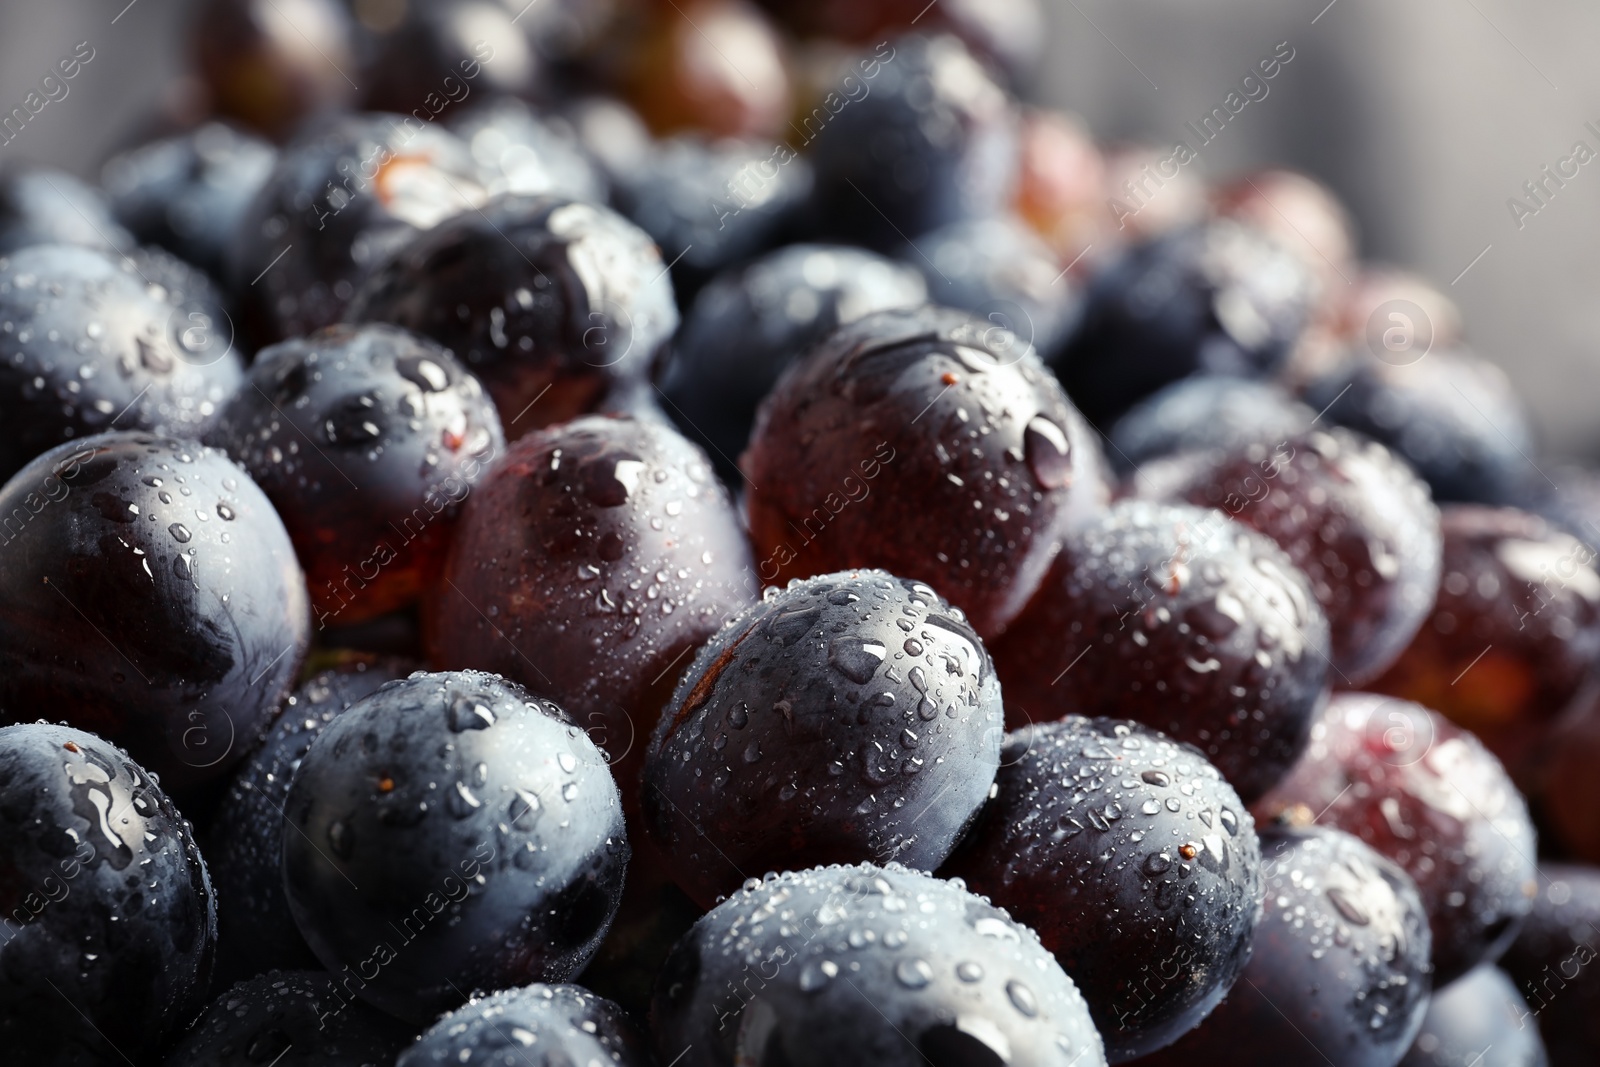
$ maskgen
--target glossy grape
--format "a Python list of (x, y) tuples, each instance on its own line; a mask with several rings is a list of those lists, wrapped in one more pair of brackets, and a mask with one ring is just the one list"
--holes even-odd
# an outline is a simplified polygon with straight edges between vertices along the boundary
[(661, 974), (651, 1015), (658, 1063), (680, 1056), (679, 1067), (728, 1067), (747, 1061), (805, 1067), (868, 1062), (889, 1067), (1025, 1064), (1058, 1067), (1104, 1067), (1106, 1060), (1082, 996), (1030, 930), (964, 888), (899, 866), (864, 864), (810, 869), (749, 882), (698, 922), (674, 950)]
[(444, 349), (393, 326), (329, 327), (305, 339), (285, 342), (261, 351), (249, 372), (247, 383), (223, 411), (207, 441), (227, 450), (252, 476), (282, 516), (304, 567), (318, 629), (360, 622), (410, 604), (436, 583), (462, 504), (505, 448), (498, 415), (479, 383)]
[(359, 657), (339, 668), (319, 672), (290, 694), (266, 735), (241, 764), (212, 816), (205, 850), (220, 901), (217, 982), (223, 986), (279, 968), (320, 968), (320, 964), (302, 938), (289, 911), (281, 877), (282, 842), (285, 829), (284, 807), (293, 777), (313, 741), (334, 717), (385, 683), (406, 676), (410, 669), (399, 661)]
[(5, 541), (0, 557), (0, 704), (6, 722), (54, 714), (126, 748), (172, 789), (218, 778), (239, 758), (291, 689), (311, 636), (305, 585), (287, 533), (264, 494), (225, 454), (193, 442), (119, 430), (56, 447), (24, 467), (0, 491)]
[(1256, 929), (1251, 958), (1229, 996), (1199, 1027), (1172, 1046), (1142, 1061), (1155, 1067), (1194, 1067), (1199, 1064), (1281, 1064), (1326, 1061), (1342, 1067), (1393, 1067), (1401, 1060), (1423, 1022), (1431, 987), (1428, 922), (1415, 886), (1399, 867), (1348, 834), (1319, 826), (1302, 829), (1264, 828), (1261, 837), (1265, 874), (1264, 913)]
[(643, 232), (606, 207), (556, 196), (505, 196), (416, 237), (365, 283), (349, 310), (352, 321), (391, 322), (442, 344), (483, 381), (511, 438), (597, 410), (611, 393), (645, 383), (654, 359), (679, 322), (671, 287), (657, 249)]
[(1007, 735), (994, 797), (942, 874), (958, 876), (1035, 931), (1084, 994), (1113, 1063), (1136, 1059), (1191, 1030), (1223, 999), (1248, 959), (1262, 891), (1260, 849), (1252, 821), (1238, 795), (1198, 753), (1134, 722), (1073, 717)]
[(188, 825), (152, 777), (121, 750), (89, 733), (42, 722), (0, 727), (0, 1044), (11, 1063), (96, 1066), (134, 1055), (142, 1061), (185, 1024), (202, 1003), (216, 946), (216, 907), (204, 865)]
[(1279, 780), (1303, 750), (1330, 676), (1327, 624), (1304, 576), (1271, 540), (1213, 510), (1125, 500), (1070, 535), (1032, 602), (992, 646), (1013, 728), (1077, 713), (1131, 718), (1200, 748), (1248, 802)]
[(928, 308), (878, 312), (841, 328), (795, 363), (764, 402), (741, 466), (748, 481), (745, 503), (762, 580), (775, 581), (867, 565), (926, 581), (968, 616), (979, 633), (989, 637), (1003, 629), (1037, 588), (1067, 526), (1102, 508), (1107, 494), (1097, 440), (1028, 347), (1008, 332), (950, 309)]
[(1535, 895), (1535, 836), (1525, 803), (1496, 759), (1474, 738), (1437, 714), (1408, 701), (1361, 693), (1336, 694), (1314, 727), (1309, 747), (1290, 774), (1253, 807), (1260, 823), (1282, 814), (1295, 823), (1312, 820), (1350, 832), (1404, 868), (1416, 883), (1432, 929), (1432, 955), (1437, 983), (1446, 984), (1481, 962), (1493, 962), (1511, 942)]
[(1442, 509), (1443, 559), (1439, 594), (1431, 615), (1398, 660), (1371, 688), (1432, 707), (1470, 730), (1515, 771), (1522, 771), (1552, 722), (1571, 705), (1600, 651), (1600, 578), (1593, 549), (1536, 516), (1515, 510), (1456, 504)]
[(130, 259), (93, 249), (62, 245), (34, 245), (0, 258), (0, 399), (8, 416), (9, 430), (0, 446), (0, 476), (8, 477), (29, 460), (60, 442), (111, 429), (144, 429), (191, 438), (203, 435), (242, 381), (242, 359), (216, 291), (200, 273), (160, 252), (141, 253)]
[(230, 282), (241, 295), (241, 330), (261, 345), (304, 335), (340, 320), (361, 282), (414, 236), (463, 211), (473, 215), (486, 199), (485, 178), (466, 145), (442, 126), (399, 114), (346, 115), (315, 124), (283, 151), (272, 174), (239, 224), (229, 260)]
[(774, 591), (735, 618), (699, 651), (660, 718), (646, 760), (643, 797), (646, 831), (677, 883), (704, 907), (751, 876), (827, 863), (891, 859), (922, 870), (941, 864), (990, 790), (1000, 752), (1002, 712), (994, 667), (972, 627), (927, 586), (876, 571), (824, 575)]
[(320, 731), (293, 779), (285, 809), (292, 832), (284, 833), (283, 876), (291, 913), (314, 953), (340, 982), (354, 975), (354, 995), (408, 1021), (421, 1024), (462, 1003), (472, 992), (571, 977), (592, 956), (615, 912), (628, 856), (619, 796), (599, 750), (557, 707), (492, 674), (413, 674), (357, 702)]
[(1386, 448), (1343, 430), (1315, 431), (1275, 443), (1269, 439), (1228, 451), (1189, 457), (1178, 476), (1153, 494), (1216, 508), (1274, 539), (1306, 574), (1330, 624), (1335, 685), (1354, 689), (1372, 680), (1397, 659), (1428, 616), (1438, 591), (1442, 548), (1439, 514), (1424, 483)]
[(753, 602), (760, 584), (753, 578), (747, 544), (729, 500), (700, 451), (662, 424), (593, 415), (529, 435), (516, 443), (468, 503), (440, 586), (428, 606), (428, 648), (436, 666), (492, 669), (556, 699), (607, 753), (630, 811), (636, 802), (638, 770), (655, 720), (693, 654), (734, 613)]

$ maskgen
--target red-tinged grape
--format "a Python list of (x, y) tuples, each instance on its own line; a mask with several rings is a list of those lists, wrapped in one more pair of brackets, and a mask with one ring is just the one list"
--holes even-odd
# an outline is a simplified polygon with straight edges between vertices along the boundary
[(1200, 748), (1247, 801), (1254, 800), (1282, 777), (1303, 749), (1329, 677), (1328, 626), (1305, 578), (1275, 542), (1214, 510), (1133, 500), (1122, 501), (1069, 535), (1037, 594), (992, 647), (1012, 728), (1071, 713), (1132, 719)]
[(1439, 594), (1431, 615), (1395, 664), (1370, 686), (1372, 690), (1403, 697), (1438, 711), (1474, 733), (1519, 776), (1552, 723), (1570, 706), (1600, 653), (1600, 575), (1595, 568), (1595, 550), (1537, 516), (1516, 510), (1453, 504), (1442, 509), (1443, 559)]
[(413, 603), (436, 583), (461, 506), (505, 447), (498, 415), (477, 380), (440, 346), (388, 325), (330, 326), (307, 338), (274, 345), (259, 354), (243, 387), (223, 412), (208, 441), (227, 450), (252, 476), (282, 516), (305, 570), (318, 627), (359, 623)]
[(780, 35), (763, 12), (741, 0), (684, 0), (683, 6), (658, 7), (635, 47), (626, 80), (629, 101), (658, 137), (686, 130), (702, 131), (713, 137), (782, 136), (794, 104)]
[(611, 394), (645, 385), (655, 358), (679, 323), (672, 287), (658, 249), (644, 232), (607, 207), (563, 196), (506, 195), (422, 233), (404, 246), (358, 290), (348, 311), (350, 321), (394, 323), (445, 346), (484, 382), (510, 438), (599, 410)]
[(634, 807), (638, 773), (651, 728), (695, 650), (756, 596), (747, 543), (725, 490), (715, 479), (703, 454), (664, 423), (592, 415), (523, 437), (469, 498), (438, 590), (426, 605), (429, 658), (439, 667), (471, 667), (499, 672), (557, 700), (609, 755), (630, 811)]
[(1499, 762), (1473, 737), (1438, 714), (1408, 701), (1365, 693), (1336, 693), (1313, 729), (1311, 743), (1290, 774), (1252, 808), (1259, 824), (1281, 816), (1292, 822), (1314, 821), (1350, 832), (1404, 868), (1413, 879), (1425, 905), (1433, 935), (1433, 961), (1437, 983), (1446, 984), (1482, 962), (1493, 962), (1510, 944), (1535, 895), (1535, 834), (1525, 803)]
[(1343, 297), (1351, 276), (1355, 273), (1356, 238), (1352, 218), (1334, 193), (1320, 182), (1302, 173), (1281, 169), (1267, 169), (1236, 178), (1212, 193), (1212, 209), (1217, 215), (1245, 222), (1273, 235), (1321, 279), (1324, 308), (1331, 312)]
[(1371, 681), (1396, 660), (1429, 615), (1438, 589), (1442, 552), (1439, 514), (1424, 483), (1401, 461), (1382, 446), (1339, 428), (1330, 432), (1317, 430), (1276, 443), (1265, 441), (1224, 452), (1181, 458), (1174, 476), (1148, 493), (1216, 508), (1274, 539), (1306, 574), (1330, 624), (1335, 685), (1353, 689)]
[(342, 107), (357, 91), (349, 75), (355, 71), (353, 29), (348, 9), (337, 0), (206, 0), (200, 6), (191, 31), (191, 48), (217, 113), (238, 120), (282, 141), (308, 116)]
[(1098, 440), (1027, 346), (1010, 333), (956, 311), (928, 306), (914, 310), (877, 312), (841, 328), (795, 363), (764, 402), (741, 466), (749, 482), (745, 502), (762, 581), (778, 581), (856, 567), (878, 567), (927, 582), (969, 617), (980, 635), (994, 636), (1018, 613), (1041, 581), (1063, 534), (1072, 523), (1102, 509), (1108, 494)]

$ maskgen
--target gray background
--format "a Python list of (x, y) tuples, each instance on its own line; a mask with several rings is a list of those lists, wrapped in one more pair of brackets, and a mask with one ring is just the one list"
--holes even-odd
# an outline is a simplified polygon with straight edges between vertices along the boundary
[[(1304, 169), (1328, 182), (1353, 208), (1365, 257), (1412, 266), (1447, 291), (1462, 307), (1470, 341), (1507, 370), (1536, 413), (1547, 449), (1560, 455), (1600, 457), (1600, 305), (1591, 297), (1600, 278), (1600, 159), (1586, 167), (1519, 231), (1505, 202), (1582, 138), (1600, 152), (1600, 140), (1583, 125), (1600, 119), (1600, 6), (1567, 0), (1531, 5), (1502, 0), (1289, 0), (1045, 0), (1051, 35), (1035, 79), (1034, 96), (1081, 112), (1100, 137), (1170, 143), (1221, 100), (1246, 72), (1284, 40), (1297, 51), (1264, 100), (1250, 104), (1202, 154), (1197, 166), (1213, 178), (1270, 162)], [(185, 63), (180, 31), (187, 0), (9, 0), (0, 0), (0, 111), (8, 111), (79, 42), (88, 40), (97, 52), (63, 101), (50, 103), (12, 144), (0, 146), (0, 162), (25, 157), (92, 175), (110, 148), (125, 141), (176, 84)]]

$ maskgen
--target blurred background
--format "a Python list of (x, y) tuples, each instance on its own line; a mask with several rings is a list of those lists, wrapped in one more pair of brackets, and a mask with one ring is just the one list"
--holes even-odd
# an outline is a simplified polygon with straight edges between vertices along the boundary
[[(1403, 6), (1368, 0), (1139, 0), (1043, 0), (1047, 44), (1021, 85), (1026, 96), (1082, 114), (1098, 139), (1170, 144), (1221, 101), (1257, 63), (1287, 41), (1295, 57), (1270, 84), (1268, 96), (1247, 106), (1203, 151), (1195, 167), (1210, 179), (1273, 163), (1301, 169), (1326, 182), (1355, 214), (1363, 257), (1409, 266), (1450, 295), (1461, 307), (1468, 339), (1506, 370), (1533, 410), (1545, 450), (1560, 457), (1600, 457), (1600, 303), (1590, 297), (1600, 273), (1600, 167), (1585, 167), (1520, 226), (1507, 203), (1546, 167), (1569, 155), (1579, 139), (1600, 150), (1600, 138), (1584, 125), (1600, 118), (1600, 69), (1591, 61), (1600, 8), (1570, 0), (1530, 6), (1499, 0), (1413, 0)], [(108, 153), (133, 141), (159, 110), (183, 105), (187, 0), (0, 0), (0, 111), (9, 111), (83, 41), (94, 53), (68, 91), (0, 150), (0, 164), (30, 159), (94, 177)]]

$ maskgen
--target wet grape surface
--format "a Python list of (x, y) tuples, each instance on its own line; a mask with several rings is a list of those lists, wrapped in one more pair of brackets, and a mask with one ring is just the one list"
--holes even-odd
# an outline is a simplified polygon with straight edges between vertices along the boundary
[(1415, 888), (1404, 871), (1350, 835), (1322, 827), (1301, 829), (1263, 828), (1264, 910), (1254, 936), (1251, 958), (1229, 996), (1198, 1028), (1167, 1049), (1141, 1061), (1159, 1067), (1221, 1063), (1333, 1062), (1341, 1067), (1394, 1067), (1410, 1046), (1423, 1023), (1431, 986), (1428, 922)]
[(330, 326), (305, 339), (284, 342), (259, 352), (244, 384), (207, 437), (247, 469), (283, 518), (304, 569), (318, 628), (357, 623), (412, 604), (436, 584), (461, 507), (505, 447), (499, 417), (478, 381), (441, 347), (390, 325)]
[(377, 690), (324, 727), (295, 774), (284, 810), (292, 832), (284, 833), (283, 874), (291, 915), (320, 961), (335, 975), (357, 974), (355, 995), (409, 1022), (423, 1023), (464, 1002), (474, 991), (569, 978), (591, 957), (615, 914), (628, 856), (620, 799), (599, 749), (554, 705), (497, 676), (478, 672), (418, 673)]
[(249, 751), (218, 804), (205, 838), (206, 854), (221, 905), (219, 913), (219, 947), (216, 982), (224, 986), (275, 969), (300, 969), (321, 967), (295, 926), (284, 892), (281, 872), (285, 823), (284, 807), (293, 777), (314, 740), (333, 718), (385, 683), (408, 675), (411, 669), (398, 661), (363, 657), (338, 668), (318, 672), (290, 694), (262, 740)]
[(1249, 802), (1282, 777), (1302, 750), (1331, 674), (1327, 623), (1303, 575), (1273, 541), (1214, 510), (1126, 500), (1070, 533), (1034, 599), (993, 646), (1012, 728), (1074, 714), (1121, 716), (1137, 720), (1202, 750)]
[(120, 750), (90, 733), (41, 721), (0, 728), (0, 1023), (0, 1042), (16, 1063), (92, 1066), (130, 1055), (148, 1057), (185, 1026), (203, 1001), (216, 946), (216, 906), (206, 869), (189, 826), (151, 775)]
[(0, 398), (9, 414), (10, 430), (0, 444), (0, 476), (8, 477), (37, 454), (60, 442), (114, 429), (140, 429), (192, 438), (202, 436), (243, 380), (243, 358), (215, 288), (197, 271), (159, 252), (141, 252), (131, 259), (92, 248), (40, 244), (0, 257)]
[(923, 870), (941, 863), (991, 788), (1003, 733), (1000, 694), (992, 663), (973, 629), (926, 585), (872, 570), (825, 575), (775, 590), (736, 617), (698, 652), (657, 724), (646, 761), (643, 794), (645, 831), (677, 882), (703, 906), (759, 873), (836, 862), (893, 860)]
[(1106, 1060), (1082, 996), (1030, 930), (958, 884), (932, 878), (893, 864), (819, 867), (748, 882), (699, 922), (674, 950), (662, 973), (651, 1015), (658, 1062), (681, 1056), (682, 1067), (726, 1067), (747, 1062), (813, 1067), (844, 1062), (872, 1062), (886, 1067), (1044, 1065), (1103, 1067)]
[(401, 1054), (394, 1067), (426, 1067), (452, 1065), (471, 1067), (518, 1067), (527, 1063), (526, 1049), (533, 1048), (545, 1063), (604, 1064), (616, 1067), (645, 1067), (651, 1062), (645, 1041), (634, 1031), (633, 1024), (616, 1005), (576, 985), (535, 984), (475, 999), (440, 1019)]
[(1354, 689), (1374, 679), (1399, 656), (1426, 618), (1438, 591), (1442, 548), (1439, 514), (1425, 486), (1403, 462), (1381, 446), (1338, 428), (1330, 433), (1318, 430), (1282, 441), (1263, 441), (1236, 449), (1177, 457), (1181, 461), (1152, 495), (1215, 508), (1276, 540), (1306, 574), (1330, 624), (1335, 686)]
[(1432, 957), (1437, 982), (1446, 984), (1481, 962), (1494, 962), (1512, 941), (1536, 894), (1535, 835), (1525, 802), (1500, 764), (1473, 736), (1417, 704), (1373, 694), (1343, 693), (1334, 696), (1313, 729), (1309, 747), (1288, 776), (1254, 806), (1259, 823), (1284, 814), (1293, 824), (1311, 820), (1348, 831), (1406, 870), (1415, 882), (1433, 928)]
[(237, 761), (291, 688), (310, 642), (311, 624), (303, 578), (284, 525), (249, 476), (221, 452), (192, 442), (131, 431), (103, 434), (59, 446), (29, 463), (0, 490), (0, 513), (12, 517), (0, 569), (0, 716), (11, 722), (54, 714), (127, 748), (171, 788), (216, 779)]
[(1196, 751), (1130, 721), (1070, 717), (1060, 722), (1027, 727), (1006, 736), (995, 795), (942, 873), (957, 877), (1034, 930), (1083, 992), (1113, 1062), (1132, 1060), (1174, 1041), (1195, 1026), (1222, 1000), (1247, 962), (1263, 891), (1260, 849), (1252, 819), (1236, 793)]
[(764, 402), (741, 466), (748, 483), (744, 502), (763, 581), (779, 581), (852, 567), (878, 567), (927, 582), (969, 616), (978, 632), (988, 638), (1004, 628), (1038, 586), (1066, 527), (1102, 508), (1108, 494), (1098, 441), (1024, 342), (1009, 332), (951, 309), (927, 308), (874, 313), (839, 330), (793, 365)]
[(331, 1067), (334, 1063), (351, 1067), (387, 1067), (411, 1037), (410, 1027), (352, 997), (349, 984), (318, 970), (274, 970), (233, 985), (214, 999), (180, 1042), (160, 1061), (163, 1067), (253, 1067), (259, 1063), (278, 1067)]
[(679, 322), (661, 254), (645, 233), (609, 208), (566, 197), (510, 195), (494, 199), (481, 210), (464, 212), (410, 241), (360, 287), (348, 312), (353, 321), (391, 322), (442, 344), (483, 381), (511, 438), (597, 410), (609, 393), (639, 386), (646, 380), (654, 359)]
[(442, 582), (428, 606), (427, 643), (431, 659), (442, 666), (495, 670), (557, 700), (607, 754), (630, 812), (636, 804), (639, 770), (656, 719), (695, 652), (736, 612), (755, 601), (759, 583), (753, 578), (747, 544), (731, 504), (701, 452), (666, 425), (594, 415), (529, 435), (519, 440), (468, 503)]

